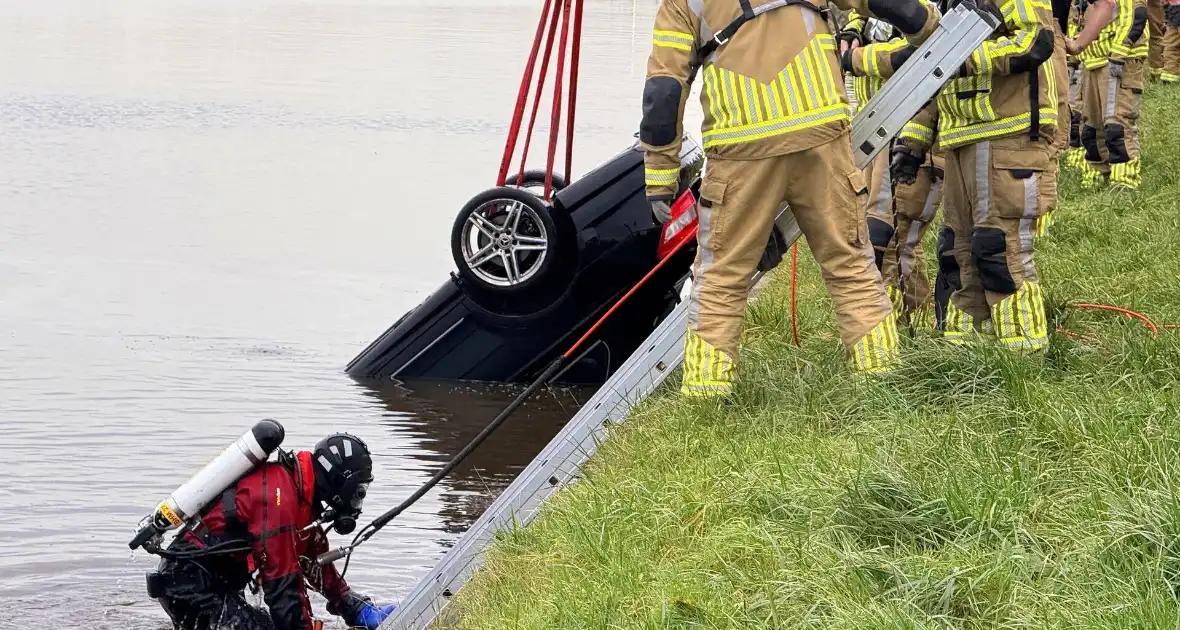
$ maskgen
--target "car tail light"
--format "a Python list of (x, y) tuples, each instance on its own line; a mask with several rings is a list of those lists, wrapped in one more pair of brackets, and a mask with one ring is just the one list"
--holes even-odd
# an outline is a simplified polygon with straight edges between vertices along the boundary
[(683, 243), (694, 238), (697, 232), (698, 222), (696, 199), (690, 189), (680, 196), (671, 207), (672, 220), (664, 225), (657, 254), (661, 260), (674, 251)]

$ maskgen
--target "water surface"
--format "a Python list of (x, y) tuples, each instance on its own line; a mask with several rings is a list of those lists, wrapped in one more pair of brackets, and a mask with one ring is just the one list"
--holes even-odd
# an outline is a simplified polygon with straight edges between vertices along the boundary
[[(143, 576), (155, 560), (125, 547), (139, 518), (256, 420), (271, 417), (287, 426), (287, 447), (307, 448), (328, 432), (345, 429), (366, 438), (376, 453), (377, 478), (367, 503), (373, 511), (399, 503), (482, 428), (517, 390), (446, 386), (371, 389), (349, 381), (342, 367), (373, 338), (441, 283), (452, 266), (447, 244), (452, 220), (463, 203), (494, 181), (520, 76), (541, 1), (251, 0), (6, 0), (0, 3), (0, 420), (6, 452), (0, 470), (0, 628), (32, 628), (51, 623), (91, 629), (160, 628), (167, 619), (143, 591)], [(368, 544), (348, 571), (354, 586), (386, 600), (401, 597), (571, 415), (584, 393), (558, 391), (538, 397), (465, 467)], [(590, 0), (587, 5), (574, 170), (576, 176), (631, 144), (638, 123), (643, 72), (656, 0)]]

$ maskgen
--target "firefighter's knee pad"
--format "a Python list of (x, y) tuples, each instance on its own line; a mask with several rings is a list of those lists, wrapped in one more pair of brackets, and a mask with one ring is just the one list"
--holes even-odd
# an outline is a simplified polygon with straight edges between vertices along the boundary
[(889, 244), (893, 237), (895, 230), (894, 226), (873, 217), (868, 217), (868, 223), (869, 237), (874, 250), (875, 262), (879, 271), (882, 267), (885, 250)]
[(1128, 162), (1130, 157), (1127, 151), (1125, 140), (1125, 131), (1123, 126), (1118, 124), (1105, 124), (1104, 129), (1105, 141), (1109, 157), (1108, 160), (1111, 164)]
[(1101, 162), (1101, 157), (1098, 147), (1097, 138), (1097, 131), (1095, 127), (1088, 125), (1083, 125), (1081, 131), (1081, 143), (1085, 150), (1085, 154), (1086, 160), (1093, 162)]
[(972, 255), (980, 274), (980, 282), (985, 290), (1003, 294), (1011, 294), (1016, 292), (1016, 285), (1008, 267), (1006, 253), (1006, 241), (1004, 232), (998, 228), (988, 227), (979, 227), (972, 231), (971, 245)]

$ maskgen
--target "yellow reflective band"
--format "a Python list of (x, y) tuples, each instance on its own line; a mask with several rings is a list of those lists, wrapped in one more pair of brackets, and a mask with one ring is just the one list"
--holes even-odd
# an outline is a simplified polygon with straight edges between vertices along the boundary
[(767, 138), (850, 118), (846, 105), (840, 104), (818, 109), (794, 116), (788, 116), (758, 124), (740, 126), (719, 130), (712, 130), (703, 134), (705, 148), (738, 143)]
[[(952, 148), (993, 138), (1006, 136), (1027, 127), (1031, 122), (1031, 115), (1027, 111), (1019, 115), (989, 122), (963, 125), (957, 128), (951, 128), (949, 124), (944, 127), (943, 123), (945, 119), (940, 119), (939, 137), (941, 148)], [(1055, 106), (1042, 107), (1039, 112), (1041, 124), (1056, 127), (1057, 111)]]
[(685, 359), (683, 369), (681, 393), (690, 396), (712, 396), (728, 394), (733, 388), (736, 369), (734, 362), (723, 352), (715, 348), (689, 328), (685, 340)]
[(655, 30), (653, 33), (653, 45), (660, 46), (687, 51), (691, 51), (695, 40), (694, 36), (690, 34), (681, 32), (662, 30)]
[(657, 169), (645, 168), (645, 185), (650, 186), (657, 187), (673, 185), (678, 182), (680, 171), (678, 167), (667, 169)]
[(898, 337), (896, 325), (896, 312), (891, 310), (889, 314), (863, 337), (856, 342), (853, 347), (853, 366), (858, 372), (873, 373), (878, 373), (892, 370), (898, 362)]
[(992, 319), (996, 326), (998, 338), (1001, 344), (1011, 349), (1039, 349), (1045, 347), (1048, 342), (1047, 325), (1041, 286), (1037, 283), (1026, 281), (1016, 293), (1005, 298), (992, 307)]
[(903, 139), (911, 139), (928, 145), (933, 143), (934, 137), (934, 130), (922, 124), (911, 121), (904, 126), (902, 132), (898, 135)]

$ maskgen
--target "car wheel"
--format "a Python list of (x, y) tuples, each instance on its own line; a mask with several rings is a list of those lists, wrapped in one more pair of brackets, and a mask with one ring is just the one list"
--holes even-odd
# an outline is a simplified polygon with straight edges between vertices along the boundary
[(496, 294), (515, 293), (542, 285), (548, 280), (558, 257), (558, 229), (547, 205), (534, 194), (519, 188), (504, 186), (484, 191), (467, 203), (457, 216), (452, 229), (452, 255), (461, 276), (484, 291)]
[[(538, 196), (543, 196), (544, 192), (545, 178), (545, 171), (540, 169), (535, 169), (524, 171), (523, 177), (518, 174), (510, 174), (506, 179), (505, 185), (517, 187), (528, 190)], [(551, 181), (554, 192), (558, 192), (566, 187), (568, 183), (560, 174), (553, 173)]]

